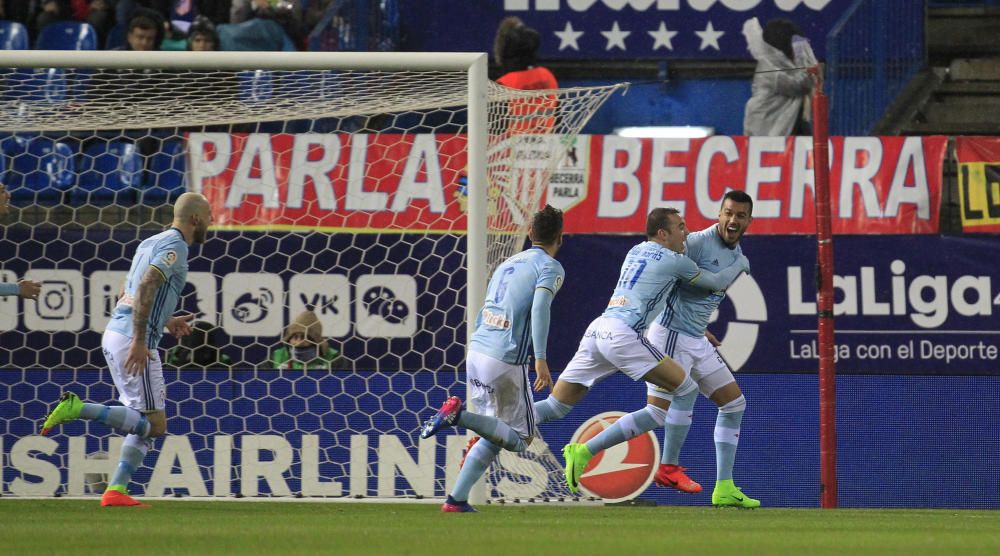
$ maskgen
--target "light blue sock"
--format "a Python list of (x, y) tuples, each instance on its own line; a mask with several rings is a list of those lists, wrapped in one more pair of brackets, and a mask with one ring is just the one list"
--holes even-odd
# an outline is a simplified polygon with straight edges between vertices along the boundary
[(141, 464), (150, 447), (152, 441), (148, 439), (143, 439), (134, 434), (130, 434), (126, 438), (121, 448), (119, 465), (109, 484), (109, 488), (113, 487), (124, 492), (133, 474)]
[(661, 458), (661, 464), (679, 465), (679, 455), (691, 427), (694, 407), (699, 390), (693, 390), (687, 394), (683, 395), (674, 395), (667, 413), (664, 429), (664, 443)]
[(451, 493), (452, 498), (459, 502), (468, 501), (470, 491), (479, 480), (502, 449), (482, 437), (468, 453)]
[(594, 455), (603, 450), (626, 441), (639, 435), (662, 426), (666, 417), (666, 412), (662, 409), (653, 405), (648, 405), (642, 409), (621, 417), (613, 424), (586, 443), (588, 450)]
[(147, 418), (137, 410), (122, 406), (107, 406), (98, 404), (84, 403), (80, 413), (80, 419), (94, 420), (103, 423), (120, 432), (127, 434), (134, 434), (142, 438), (147, 438), (150, 428)]
[(733, 471), (740, 433), (741, 422), (745, 411), (746, 399), (742, 396), (719, 408), (714, 435), (716, 449), (717, 471), (717, 481), (729, 480), (733, 479)]
[(493, 444), (505, 449), (516, 452), (524, 451), (526, 447), (525, 441), (505, 422), (495, 417), (476, 414), (464, 410), (460, 415), (457, 424), (475, 432)]
[(550, 394), (546, 399), (535, 402), (534, 406), (536, 415), (537, 423), (539, 424), (554, 420), (560, 419), (572, 410), (573, 406), (565, 404), (557, 400)]

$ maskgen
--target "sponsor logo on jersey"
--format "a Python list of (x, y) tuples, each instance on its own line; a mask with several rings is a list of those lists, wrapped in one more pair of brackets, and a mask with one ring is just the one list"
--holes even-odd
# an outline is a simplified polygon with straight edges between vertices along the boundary
[(626, 296), (616, 296), (609, 299), (608, 307), (624, 307), (629, 305), (629, 302)]
[(497, 328), (508, 329), (511, 327), (511, 321), (504, 316), (506, 315), (494, 313), (488, 309), (484, 309), (482, 315), (483, 323)]
[[(586, 467), (580, 479), (580, 485), (583, 491), (591, 495), (600, 497), (609, 502), (628, 500), (634, 498), (646, 490), (651, 483), (658, 465), (659, 445), (656, 436), (650, 431), (596, 454)], [(605, 412), (592, 417), (586, 421), (574, 432), (571, 443), (584, 443), (597, 435), (626, 414), (622, 412)]]

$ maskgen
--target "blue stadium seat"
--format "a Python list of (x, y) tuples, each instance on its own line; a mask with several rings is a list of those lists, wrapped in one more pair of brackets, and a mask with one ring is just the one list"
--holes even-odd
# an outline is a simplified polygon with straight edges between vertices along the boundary
[(24, 50), (29, 48), (28, 32), (23, 24), (13, 21), (0, 21), (0, 49), (5, 50)]
[(147, 169), (146, 187), (143, 192), (141, 202), (146, 205), (154, 206), (175, 201), (177, 197), (185, 191), (185, 156), (184, 143), (180, 141), (164, 143), (163, 148), (150, 157)]
[(126, 43), (126, 32), (127, 28), (125, 23), (118, 23), (111, 28), (108, 32), (105, 43), (105, 50), (112, 50), (125, 45)]
[(60, 21), (49, 24), (42, 29), (36, 42), (36, 49), (43, 50), (97, 50), (97, 34), (93, 27), (86, 23), (70, 21)]
[(271, 99), (273, 95), (273, 77), (271, 72), (266, 70), (249, 70), (240, 72), (238, 77), (240, 84), (240, 90), (239, 97), (241, 101), (249, 103), (266, 101)]
[(141, 182), (142, 170), (142, 160), (133, 143), (117, 141), (106, 143), (96, 143), (87, 147), (84, 151), (81, 163), (78, 186), (71, 190), (70, 199), (74, 207), (84, 204), (105, 205), (110, 203), (126, 205), (134, 204), (137, 190)]
[(62, 68), (39, 68), (37, 69), (17, 69), (7, 76), (8, 82), (8, 96), (16, 100), (29, 101), (40, 101), (56, 103), (67, 100), (68, 88), (66, 69)]
[(64, 191), (74, 183), (76, 178), (75, 172), (74, 149), (68, 144), (38, 137), (28, 140), (16, 136), (3, 141), (3, 151), (11, 156), (11, 166), (6, 176), (6, 183), (12, 195), (12, 199), (19, 204), (53, 204), (61, 201)]

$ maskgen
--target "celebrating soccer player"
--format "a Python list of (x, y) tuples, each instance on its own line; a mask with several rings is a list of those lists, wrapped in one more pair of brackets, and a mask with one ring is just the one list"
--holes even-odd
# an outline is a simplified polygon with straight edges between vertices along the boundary
[(169, 316), (175, 311), (185, 284), (188, 270), (188, 249), (191, 244), (204, 242), (212, 218), (209, 204), (202, 194), (188, 192), (181, 195), (175, 204), (172, 227), (143, 241), (138, 247), (120, 297), (102, 339), (102, 347), (123, 407), (84, 403), (73, 392), (65, 392), (44, 423), (41, 434), (46, 435), (57, 425), (77, 419), (96, 420), (128, 435), (122, 445), (119, 465), (102, 497), (101, 506), (148, 506), (128, 496), (127, 485), (156, 438), (166, 433), (165, 403), (166, 394), (161, 362), (157, 349), (164, 329), (176, 336), (183, 336), (191, 332), (189, 322), (194, 315)]
[[(706, 336), (710, 317), (725, 297), (725, 289), (709, 292), (682, 285), (672, 301), (650, 326), (646, 337), (655, 345), (663, 347), (667, 354), (687, 369), (703, 394), (719, 407), (714, 436), (716, 451), (717, 477), (712, 499), (713, 505), (752, 508), (760, 507), (760, 501), (747, 496), (733, 483), (733, 469), (746, 401), (728, 365), (717, 351), (713, 336)], [(753, 199), (743, 191), (730, 191), (723, 197), (718, 224), (688, 236), (686, 253), (696, 264), (707, 269), (721, 268), (743, 256), (739, 242), (752, 220)], [(692, 423), (692, 414), (697, 392), (670, 393), (651, 384), (647, 386), (648, 403), (667, 412), (661, 463), (655, 478), (658, 484), (690, 493), (701, 492), (701, 486), (686, 475), (683, 468), (678, 466), (679, 454)]]
[[(742, 272), (750, 270), (746, 258), (741, 256), (717, 274), (701, 269), (683, 253), (685, 240), (688, 234), (684, 220), (675, 208), (655, 208), (648, 214), (646, 228), (647, 240), (630, 249), (621, 269), (619, 280), (604, 313), (589, 325), (573, 358), (560, 376), (550, 396), (534, 405), (540, 422), (561, 418), (599, 381), (620, 370), (635, 380), (645, 380), (667, 391), (684, 394), (695, 390), (696, 386), (682, 367), (654, 347), (643, 335), (649, 320), (658, 313), (680, 284), (686, 284), (709, 291), (725, 288)], [(578, 491), (579, 478), (593, 454), (664, 424), (667, 412), (652, 404), (625, 416), (585, 444), (570, 444), (564, 447), (567, 485), (573, 493)]]
[(532, 247), (507, 259), (494, 272), (488, 285), (486, 300), (477, 320), (477, 326), (470, 343), (466, 367), (476, 413), (464, 410), (459, 397), (450, 397), (435, 416), (426, 423), (421, 433), (421, 438), (428, 438), (444, 427), (459, 425), (477, 433), (482, 437), (469, 450), (455, 485), (442, 508), (443, 512), (471, 512), (476, 510), (468, 503), (469, 492), (502, 449), (518, 452), (525, 450), (536, 434), (536, 424), (528, 384), (529, 354), (534, 354), (536, 376), (533, 389), (539, 391), (552, 385), (546, 352), (550, 318), (550, 306), (564, 279), (564, 269), (554, 258), (562, 242), (563, 215), (560, 210), (547, 206), (534, 215), (529, 235)]

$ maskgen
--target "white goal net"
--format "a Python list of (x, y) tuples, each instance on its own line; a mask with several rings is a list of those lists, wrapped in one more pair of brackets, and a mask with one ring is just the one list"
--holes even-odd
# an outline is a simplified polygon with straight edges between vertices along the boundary
[[(161, 346), (167, 385), (168, 432), (135, 475), (133, 492), (150, 496), (443, 496), (454, 480), (467, 438), (457, 432), (419, 441), (418, 427), (450, 394), (464, 396), (464, 359), (469, 315), (478, 310), (490, 268), (523, 247), (529, 215), (542, 204), (550, 173), (587, 120), (616, 87), (531, 92), (510, 90), (486, 81), (483, 54), (310, 54), (7, 52), (0, 80), (0, 174), (14, 200), (0, 237), (1, 281), (29, 278), (44, 283), (38, 302), (0, 297), (0, 421), (3, 492), (18, 495), (82, 494), (100, 490), (100, 476), (114, 467), (121, 439), (101, 424), (73, 422), (51, 437), (37, 436), (39, 423), (63, 390), (72, 390), (87, 402), (110, 403), (116, 396), (100, 350), (100, 337), (138, 242), (170, 225), (172, 201), (184, 190), (202, 191), (212, 204), (215, 225), (205, 245), (193, 248), (181, 310), (196, 314), (200, 329), (183, 346), (168, 337)], [(525, 454), (505, 454), (490, 474), (493, 497), (542, 499), (565, 495), (559, 464), (541, 440)], [(322, 343), (307, 366), (298, 362), (308, 350), (285, 341), (307, 310), (322, 324)]]

